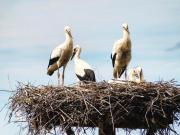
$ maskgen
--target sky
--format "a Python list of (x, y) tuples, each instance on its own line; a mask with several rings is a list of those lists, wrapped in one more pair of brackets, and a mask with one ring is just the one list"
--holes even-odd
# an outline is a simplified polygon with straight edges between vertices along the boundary
[[(84, 0), (78, 0), (74, 1), (70, 0), (33, 0), (29, 1), (19, 0), (0, 0), (0, 85), (0, 90), (15, 90), (19, 82), (27, 83), (29, 82), (35, 85), (40, 85), (57, 84), (57, 73), (50, 77), (46, 73), (50, 54), (53, 48), (65, 41), (64, 28), (67, 24), (71, 27), (73, 36), (74, 46), (78, 44), (82, 46), (82, 51), (81, 58), (85, 60), (94, 68), (97, 80), (99, 81), (112, 79), (112, 68), (110, 56), (114, 42), (122, 37), (122, 23), (127, 22), (129, 25), (129, 29), (132, 42), (132, 59), (127, 69), (140, 65), (143, 69), (146, 81), (170, 80), (174, 78), (179, 84), (180, 80), (180, 60), (180, 0), (125, 0), (92, 0), (88, 1)], [(4, 119), (6, 115), (7, 108), (0, 112), (0, 129), (2, 135), (17, 135), (19, 132), (19, 127), (14, 124), (8, 124), (8, 118)], [(77, 80), (74, 71), (74, 62), (70, 60), (65, 73), (65, 85), (70, 85), (78, 81)], [(0, 92), (0, 109), (8, 102), (8, 100), (10, 93)]]

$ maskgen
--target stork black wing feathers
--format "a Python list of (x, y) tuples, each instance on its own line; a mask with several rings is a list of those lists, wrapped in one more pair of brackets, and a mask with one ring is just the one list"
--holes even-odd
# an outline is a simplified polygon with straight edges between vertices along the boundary
[(57, 62), (60, 57), (54, 57), (56, 58), (51, 58), (49, 61), (48, 67), (52, 65), (56, 62)]
[(123, 74), (127, 67), (128, 66), (124, 66), (121, 70), (119, 75), (119, 79), (120, 78), (122, 74)]
[(79, 79), (81, 81), (91, 81), (95, 82), (96, 80), (94, 71), (90, 69), (84, 69), (85, 75), (83, 76), (81, 76), (77, 74), (76, 75)]
[(112, 53), (111, 55), (112, 63), (113, 67), (114, 67), (116, 56), (116, 52), (112, 57)]

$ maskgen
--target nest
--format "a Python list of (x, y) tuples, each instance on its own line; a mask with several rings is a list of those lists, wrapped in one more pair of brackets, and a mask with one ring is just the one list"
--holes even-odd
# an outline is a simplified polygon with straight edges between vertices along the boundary
[(98, 127), (100, 123), (111, 125), (116, 128), (143, 129), (154, 129), (158, 130), (167, 129), (170, 124), (174, 124), (174, 122), (178, 122), (180, 118), (178, 114), (180, 113), (180, 88), (176, 85), (174, 81), (168, 82), (153, 82), (155, 83), (147, 82), (141, 83), (139, 84), (130, 82), (118, 83), (113, 83), (111, 84), (106, 82), (82, 84), (83, 85), (75, 85), (71, 87), (38, 86), (37, 87), (29, 84), (21, 84), (17, 87), (17, 91), (10, 99), (10, 108), (11, 112), (10, 117), (18, 112), (18, 116), (24, 119), (27, 123), (29, 131), (33, 134), (37, 134), (41, 131), (49, 131), (59, 125), (62, 129), (70, 127)]

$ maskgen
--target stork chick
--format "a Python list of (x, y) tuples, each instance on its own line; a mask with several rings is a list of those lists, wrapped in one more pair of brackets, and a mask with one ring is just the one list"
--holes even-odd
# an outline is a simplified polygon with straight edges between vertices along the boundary
[(81, 48), (78, 44), (76, 48), (74, 48), (73, 54), (71, 58), (72, 60), (75, 55), (74, 63), (75, 61), (75, 73), (77, 77), (80, 81), (91, 81), (95, 82), (96, 81), (95, 74), (93, 70), (89, 64), (80, 58)]
[(129, 75), (129, 81), (136, 82), (136, 76), (137, 76), (136, 72), (134, 68), (132, 68), (131, 70), (130, 68)]
[(130, 69), (129, 77), (129, 81), (136, 82), (136, 83), (140, 83), (145, 81), (144, 78), (143, 71), (141, 67), (139, 66), (136, 68)]
[(51, 76), (54, 72), (54, 71), (58, 70), (57, 77), (58, 75), (58, 86), (60, 83), (60, 79), (59, 79), (60, 77), (59, 68), (63, 67), (62, 78), (62, 84), (61, 84), (63, 87), (64, 83), (64, 74), (66, 66), (69, 60), (72, 55), (73, 49), (73, 41), (71, 33), (71, 30), (69, 26), (66, 26), (64, 29), (66, 39), (65, 39), (64, 43), (63, 43), (59, 45), (55, 48), (53, 50), (50, 56), (50, 58), (47, 70), (47, 74)]
[(124, 72), (125, 70), (125, 77), (127, 80), (127, 76), (126, 69), (131, 59), (131, 42), (130, 35), (128, 27), (128, 24), (127, 23), (123, 23), (122, 25), (123, 37), (119, 40), (115, 42), (113, 47), (111, 56), (113, 68), (113, 77), (116, 79), (121, 77), (121, 76)]
[(138, 66), (138, 68), (137, 66), (135, 70), (136, 72), (137, 76), (137, 80), (140, 84), (140, 82), (144, 82), (145, 80), (144, 81), (144, 76), (142, 67)]

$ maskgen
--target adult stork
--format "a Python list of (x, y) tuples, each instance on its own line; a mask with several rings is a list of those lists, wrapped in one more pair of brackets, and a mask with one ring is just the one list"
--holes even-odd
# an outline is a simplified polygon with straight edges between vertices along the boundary
[(130, 69), (129, 76), (129, 81), (136, 82), (136, 83), (140, 83), (145, 81), (144, 78), (143, 71), (141, 67), (139, 66), (136, 68), (134, 68)]
[(54, 71), (58, 70), (57, 77), (58, 75), (58, 86), (60, 83), (60, 77), (59, 68), (63, 67), (62, 78), (62, 87), (64, 84), (64, 74), (66, 66), (69, 60), (72, 55), (73, 49), (73, 39), (71, 34), (71, 30), (69, 26), (66, 26), (64, 29), (65, 33), (65, 37), (66, 37), (65, 41), (61, 44), (54, 48), (50, 56), (49, 64), (48, 65), (47, 74), (51, 76), (54, 72)]
[(80, 58), (81, 48), (78, 44), (76, 48), (74, 48), (73, 54), (71, 59), (73, 59), (74, 55), (75, 56), (74, 60), (75, 64), (75, 73), (77, 77), (80, 81), (94, 81), (94, 82), (96, 81), (95, 74), (93, 70), (89, 64)]
[(127, 76), (126, 69), (131, 59), (131, 42), (130, 35), (128, 27), (128, 24), (127, 23), (123, 23), (122, 25), (123, 37), (119, 40), (115, 42), (113, 47), (111, 56), (113, 68), (113, 77), (116, 79), (121, 77), (121, 76), (124, 72), (125, 70), (125, 77), (127, 80)]

